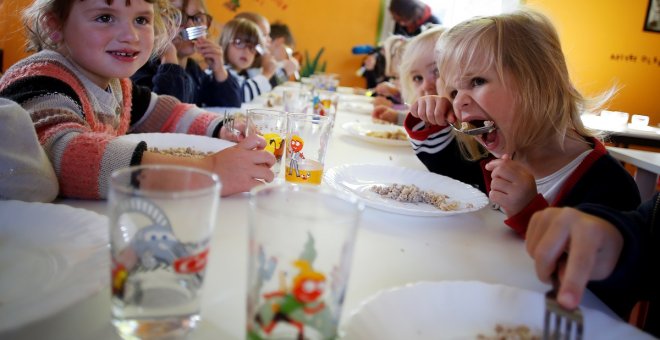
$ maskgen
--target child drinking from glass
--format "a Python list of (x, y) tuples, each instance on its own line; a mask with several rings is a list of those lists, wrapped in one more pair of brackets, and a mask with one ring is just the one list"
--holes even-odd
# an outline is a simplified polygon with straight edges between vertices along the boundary
[[(131, 77), (135, 84), (150, 87), (154, 93), (171, 95), (186, 103), (192, 103), (198, 106), (240, 107), (242, 102), (237, 80), (229, 75), (225, 67), (223, 52), (219, 45), (204, 34), (198, 37), (187, 33), (190, 29), (202, 27), (208, 31), (213, 19), (207, 9), (204, 0), (171, 0), (173, 5), (182, 12), (179, 32), (167, 46), (162, 55), (152, 59)], [(207, 68), (203, 70), (199, 63), (193, 59), (197, 54), (207, 63)]]
[[(227, 67), (231, 75), (237, 78), (240, 86), (243, 102), (246, 103), (251, 101), (258, 96), (271, 90), (270, 78), (274, 73), (276, 65), (269, 63), (264, 63), (264, 69), (262, 73), (254, 74), (251, 78), (246, 71), (255, 63), (255, 59), (258, 51), (264, 49), (264, 41), (259, 27), (253, 22), (249, 20), (241, 18), (235, 18), (227, 22), (224, 27), (220, 39), (220, 44), (226, 57)], [(266, 65), (270, 65), (268, 70)]]
[[(422, 152), (416, 153), (430, 170), (480, 187), (507, 215), (506, 223), (524, 238), (530, 216), (535, 212), (550, 206), (572, 206), (585, 202), (599, 203), (618, 209), (631, 210), (640, 203), (639, 193), (633, 179), (621, 165), (608, 154), (604, 146), (581, 122), (580, 113), (591, 104), (601, 104), (612, 92), (602, 96), (598, 102), (586, 100), (571, 83), (557, 33), (549, 20), (541, 14), (528, 10), (494, 16), (471, 19), (455, 26), (442, 35), (436, 47), (439, 76), (437, 84), (438, 96), (424, 96), (413, 104), (404, 125), (410, 136)], [(449, 134), (450, 123), (458, 127), (487, 127), (487, 131), (474, 137), (488, 153), (480, 153), (474, 149), (466, 153), (467, 160), (461, 157), (453, 134)]]
[(178, 14), (168, 0), (36, 0), (24, 13), (30, 47), (39, 52), (20, 61), (11, 67), (0, 80), (0, 96), (7, 97), (17, 102), (30, 114), (40, 141), (54, 167), (59, 183), (61, 196), (80, 198), (104, 198), (108, 190), (108, 177), (113, 170), (136, 164), (175, 164), (200, 168), (219, 174), (223, 184), (222, 194), (227, 195), (248, 190), (264, 181), (271, 181), (274, 175), (269, 168), (275, 161), (273, 156), (264, 150), (265, 142), (259, 138), (247, 138), (236, 145), (204, 158), (196, 158), (168, 155), (147, 151), (146, 142), (135, 143), (116, 138), (127, 133), (154, 132), (170, 132), (231, 137), (231, 133), (221, 126), (222, 116), (203, 111), (193, 105), (183, 104), (173, 97), (156, 95), (144, 87), (132, 86), (129, 77), (148, 60), (153, 51), (158, 51), (169, 42), (178, 25)]

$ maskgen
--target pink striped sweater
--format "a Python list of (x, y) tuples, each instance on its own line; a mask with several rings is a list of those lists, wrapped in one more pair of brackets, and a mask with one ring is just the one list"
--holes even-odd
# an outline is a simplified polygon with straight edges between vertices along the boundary
[(114, 170), (139, 163), (147, 144), (130, 142), (116, 138), (127, 133), (164, 132), (217, 136), (222, 120), (221, 115), (204, 111), (193, 105), (181, 103), (174, 97), (156, 95), (145, 88), (133, 87), (129, 79), (114, 79), (108, 89), (101, 89), (79, 71), (76, 65), (57, 52), (45, 50), (23, 59), (8, 69), (0, 81), (0, 96), (16, 101), (30, 114), (39, 139), (54, 167), (60, 186), (59, 195), (63, 197), (97, 199), (107, 197), (109, 175)]

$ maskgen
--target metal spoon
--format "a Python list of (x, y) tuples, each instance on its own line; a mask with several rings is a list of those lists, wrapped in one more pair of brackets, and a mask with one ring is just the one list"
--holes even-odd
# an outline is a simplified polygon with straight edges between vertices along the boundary
[(455, 123), (454, 124), (450, 124), (453, 130), (463, 134), (474, 136), (480, 135), (485, 133), (489, 133), (495, 130), (497, 128), (494, 124), (489, 126), (477, 127), (479, 128), (465, 129), (459, 128), (454, 125)]

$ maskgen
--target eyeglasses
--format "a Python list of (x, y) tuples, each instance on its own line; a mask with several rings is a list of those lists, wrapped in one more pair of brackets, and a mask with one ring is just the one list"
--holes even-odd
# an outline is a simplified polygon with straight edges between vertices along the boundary
[(252, 43), (254, 42), (249, 42), (239, 38), (236, 38), (231, 42), (233, 46), (239, 49), (243, 49), (248, 48), (250, 52), (254, 52), (252, 53), (259, 52), (261, 55), (261, 51), (263, 51), (263, 49), (260, 44)]
[(187, 15), (186, 13), (182, 13), (182, 17), (181, 24), (183, 26), (187, 24), (191, 19), (192, 21), (194, 26), (210, 26), (212, 19), (213, 19), (211, 15), (204, 13), (199, 13), (192, 15)]

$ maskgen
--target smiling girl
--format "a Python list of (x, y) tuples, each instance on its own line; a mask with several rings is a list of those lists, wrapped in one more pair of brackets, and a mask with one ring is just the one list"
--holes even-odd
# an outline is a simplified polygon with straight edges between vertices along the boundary
[[(437, 84), (438, 96), (424, 96), (411, 105), (411, 113), (404, 123), (412, 140), (426, 150), (417, 154), (430, 170), (482, 188), (494, 203), (498, 204), (509, 218), (504, 222), (524, 237), (530, 217), (534, 212), (549, 206), (573, 206), (587, 201), (625, 210), (634, 209), (640, 202), (639, 193), (633, 179), (581, 122), (580, 113), (597, 101), (585, 99), (572, 85), (556, 31), (548, 19), (539, 13), (527, 10), (495, 16), (471, 19), (455, 26), (441, 36), (436, 46), (439, 77)], [(459, 146), (454, 134), (439, 136), (435, 132), (458, 122), (478, 127), (493, 124), (495, 129), (474, 137), (488, 152), (480, 153), (474, 147), (464, 158), (460, 157)]]
[(116, 137), (127, 133), (158, 132), (189, 133), (216, 137), (233, 135), (221, 127), (222, 116), (203, 111), (193, 105), (183, 104), (173, 97), (155, 95), (146, 88), (132, 86), (128, 78), (147, 61), (154, 51), (160, 51), (170, 40), (178, 25), (178, 11), (172, 8), (169, 0), (37, 0), (23, 13), (28, 34), (30, 47), (37, 52), (13, 65), (0, 80), (0, 95), (16, 101), (30, 114), (40, 141), (54, 167), (59, 183), (61, 196), (81, 198), (103, 198), (107, 195), (108, 177), (113, 170), (136, 164), (175, 164), (200, 168), (219, 174), (223, 183), (222, 194), (227, 195), (247, 190), (261, 183), (258, 179), (272, 180), (273, 175), (269, 168), (274, 162), (274, 156), (262, 150), (265, 145), (263, 139), (247, 138), (237, 145), (200, 159), (168, 155), (147, 151), (146, 142), (134, 143)]

